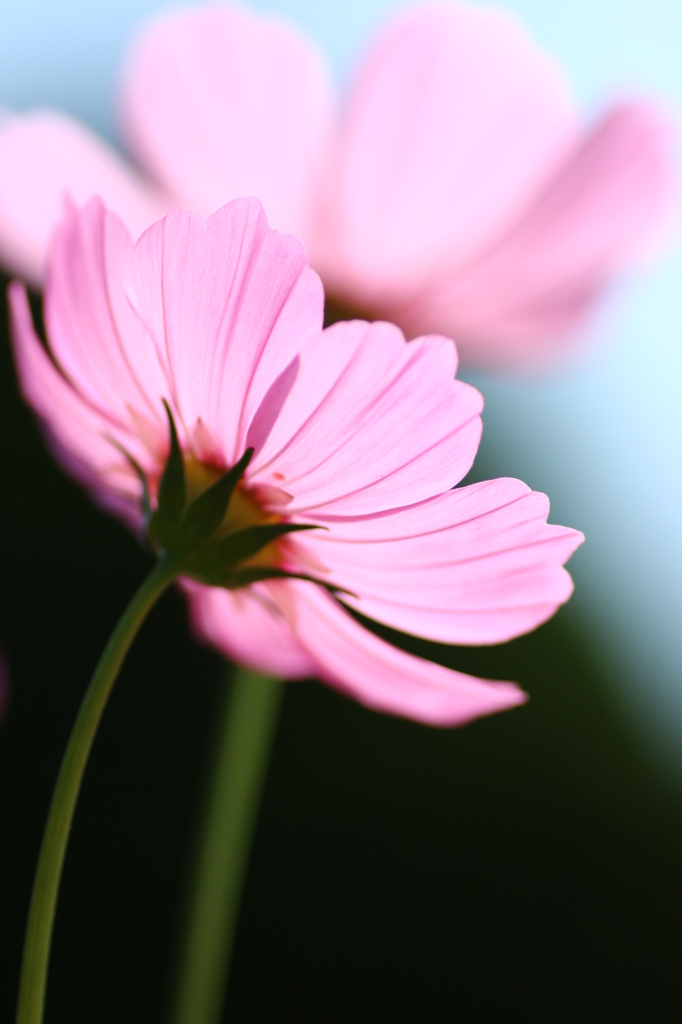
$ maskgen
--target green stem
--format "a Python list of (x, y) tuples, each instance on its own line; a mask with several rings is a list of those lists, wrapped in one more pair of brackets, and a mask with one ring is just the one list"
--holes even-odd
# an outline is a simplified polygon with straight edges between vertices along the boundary
[(237, 668), (231, 693), (225, 693), (224, 708), (218, 720), (217, 744), (190, 896), (189, 909), (172, 1019), (174, 1024), (218, 1024), (221, 1016), (243, 885), (263, 787), (273, 741), (283, 686), (279, 681)]
[(82, 778), (98, 725), (120, 667), (139, 629), (153, 605), (176, 577), (177, 571), (170, 559), (162, 558), (137, 592), (118, 623), (98, 663), (82, 703), (68, 743), (53, 795), (41, 847), (31, 900), (24, 949), (16, 1024), (42, 1024), (48, 965), (55, 910), (66, 847)]

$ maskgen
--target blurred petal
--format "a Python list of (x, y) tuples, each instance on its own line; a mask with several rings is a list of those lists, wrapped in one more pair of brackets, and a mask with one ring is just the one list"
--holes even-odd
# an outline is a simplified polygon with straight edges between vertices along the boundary
[(215, 7), (166, 15), (152, 21), (133, 48), (123, 80), (121, 115), (123, 131), (134, 154), (151, 173), (182, 199), (182, 205), (207, 216), (233, 198), (254, 195), (262, 202), (272, 227), (308, 238), (321, 161), (325, 158), (331, 128), (332, 106), (330, 87), (322, 58), (307, 40), (283, 23), (256, 17), (234, 7)]
[(287, 679), (310, 677), (316, 675), (316, 664), (297, 640), (287, 622), (264, 588), (253, 587), (247, 590), (229, 591), (188, 583), (190, 621), (193, 629), (199, 639), (214, 646), (226, 657), (257, 671)]
[(365, 615), (398, 629), (444, 643), (485, 644), (502, 642), (533, 629), (548, 618), (572, 594), (572, 580), (562, 566), (584, 538), (580, 532), (546, 523), (550, 503), (544, 495), (533, 492), (519, 480), (499, 479), (454, 490), (419, 505), (353, 520), (318, 517), (330, 529), (298, 537), (295, 544), (328, 569), (334, 582), (362, 597), (343, 599)]
[(454, 379), (457, 352), (450, 340), (432, 335), (407, 344), (400, 330), (389, 324), (354, 321), (335, 324), (324, 332), (323, 338), (302, 355), (300, 371), (290, 398), (253, 469), (265, 482), (274, 484), (296, 496), (288, 511), (354, 515), (414, 503), (456, 485), (472, 465), (480, 437), (482, 397), (474, 388)]
[(39, 110), (23, 116), (8, 116), (0, 121), (0, 262), (13, 273), (18, 273), (37, 286), (42, 281), (46, 251), (52, 232), (64, 213), (64, 199), (67, 195), (78, 205), (82, 204), (94, 193), (100, 195), (108, 207), (120, 215), (134, 238), (166, 211), (171, 202), (132, 168), (109, 146), (86, 128), (64, 114)]
[(459, 264), (488, 243), (516, 217), (574, 140), (577, 124), (560, 69), (530, 41), (516, 20), (504, 13), (456, 4), (431, 4), (401, 15), (377, 42), (352, 93), (342, 144), (338, 187), (336, 232), (321, 265), (329, 287), (375, 308), (416, 289), (439, 264), (444, 254)]
[(450, 726), (462, 724), (474, 718), (510, 708), (523, 703), (527, 697), (514, 684), (487, 682), (449, 669), (409, 654), (388, 644), (362, 627), (329, 595), (311, 584), (287, 584), (287, 596), (291, 595), (285, 609), (296, 635), (318, 664), (318, 675), (324, 681), (373, 709), (414, 719), (431, 725)]
[(469, 362), (499, 364), (545, 359), (565, 336), (578, 327), (616, 273), (651, 246), (671, 218), (674, 190), (670, 128), (655, 110), (629, 103), (609, 111), (570, 155), (515, 224), (494, 246), (464, 269), (448, 263), (414, 304), (396, 312), (408, 330), (421, 331), (424, 326), (454, 334)]
[(206, 220), (183, 210), (174, 210), (145, 233), (134, 248), (125, 283), (127, 296), (154, 340), (188, 438), (198, 419), (222, 442), (224, 460), (230, 465), (244, 453), (249, 429), (261, 406), (307, 341), (321, 334), (324, 295), (318, 277), (308, 268), (304, 248), (296, 238), (270, 230), (260, 204), (253, 199), (235, 200)]

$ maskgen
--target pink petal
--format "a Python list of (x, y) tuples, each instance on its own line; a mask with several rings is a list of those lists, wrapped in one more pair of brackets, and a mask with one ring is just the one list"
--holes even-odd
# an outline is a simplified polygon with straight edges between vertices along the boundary
[(233, 7), (214, 7), (156, 18), (136, 42), (123, 81), (121, 116), (124, 134), (139, 161), (190, 209), (207, 216), (236, 196), (256, 196), (263, 204), (272, 226), (308, 239), (321, 163), (326, 158), (332, 115), (330, 87), (323, 60), (310, 43), (290, 27), (275, 20), (259, 18)]
[(454, 490), (416, 506), (354, 520), (320, 516), (314, 518), (329, 529), (297, 537), (296, 549), (329, 572), (329, 579), (359, 596), (343, 599), (364, 614), (400, 630), (445, 643), (482, 644), (503, 642), (537, 627), (568, 599), (574, 586), (563, 565), (584, 538), (580, 532), (546, 523), (550, 503), (544, 495), (533, 492), (519, 480), (499, 479)]
[(120, 215), (135, 238), (150, 224), (163, 214), (170, 204), (167, 198), (136, 172), (104, 142), (87, 129), (64, 114), (48, 111), (36, 111), (24, 116), (9, 116), (0, 121), (0, 262), (11, 271), (20, 274), (37, 286), (42, 282), (46, 252), (50, 237), (64, 211), (64, 198), (67, 193), (76, 204), (82, 204), (94, 193), (99, 194), (110, 208)]
[(432, 336), (406, 343), (401, 331), (389, 324), (356, 321), (335, 324), (302, 354), (300, 371), (291, 393), (291, 397), (253, 467), (254, 480), (278, 486), (293, 496), (288, 512), (359, 515), (416, 502), (454, 486), (470, 468), (480, 439), (482, 398), (476, 390), (454, 378), (457, 352), (449, 339)]
[(186, 583), (185, 587), (189, 596), (189, 611), (192, 628), (197, 638), (213, 646), (225, 656), (258, 671), (285, 679), (307, 678), (316, 674), (316, 664), (295, 637), (288, 623), (265, 589), (256, 587), (237, 591), (229, 591)]
[(139, 484), (128, 464), (107, 438), (113, 436), (138, 458), (144, 458), (136, 438), (111, 425), (101, 414), (80, 397), (51, 361), (34, 331), (27, 297), (23, 285), (13, 281), (8, 292), (14, 353), (22, 395), (40, 419), (55, 455), (68, 472), (83, 484), (100, 503), (132, 520), (131, 499), (139, 500)]
[[(282, 374), (289, 388), (296, 373), (289, 366), (309, 340), (322, 332), (323, 294), (318, 277), (308, 268), (304, 248), (296, 238), (269, 229), (260, 204), (254, 199), (232, 201), (208, 219), (176, 209), (147, 231), (135, 246), (126, 281), (126, 294), (154, 340), (179, 414), (189, 437), (197, 419), (222, 443), (225, 462), (232, 463), (244, 453), (250, 428), (267, 394), (279, 404), (286, 400), (287, 388), (277, 390)], [(267, 408), (254, 427), (262, 444)]]
[(577, 126), (562, 74), (554, 63), (537, 49), (514, 19), (501, 12), (453, 4), (429, 4), (400, 16), (374, 47), (352, 95), (342, 143), (338, 192), (331, 204), (339, 208), (336, 229), (320, 265), (329, 289), (383, 310), (428, 279), (444, 257), (461, 264), (511, 223), (574, 140)]
[(449, 669), (406, 653), (386, 643), (362, 627), (327, 594), (313, 584), (288, 584), (280, 589), (280, 600), (298, 638), (317, 663), (317, 675), (328, 684), (376, 710), (411, 718), (431, 725), (446, 726), (460, 725), (474, 718), (513, 707), (524, 702), (527, 697), (514, 684), (487, 682)]
[(675, 189), (669, 127), (655, 110), (629, 103), (609, 111), (574, 150), (529, 207), (505, 235), (467, 268), (457, 267), (455, 256), (416, 301), (396, 313), (409, 331), (420, 332), (426, 328), (452, 332), (470, 361), (480, 363), (516, 363), (546, 357), (583, 321), (615, 273), (641, 255), (670, 219)]
[(165, 452), (167, 429), (161, 398), (169, 392), (154, 345), (127, 301), (123, 291), (123, 273), (132, 253), (132, 242), (124, 225), (115, 215), (107, 212), (98, 198), (93, 198), (81, 212), (69, 205), (65, 217), (54, 235), (45, 291), (45, 322), (54, 357), (77, 390), (108, 422), (145, 435), (152, 452), (160, 457)]

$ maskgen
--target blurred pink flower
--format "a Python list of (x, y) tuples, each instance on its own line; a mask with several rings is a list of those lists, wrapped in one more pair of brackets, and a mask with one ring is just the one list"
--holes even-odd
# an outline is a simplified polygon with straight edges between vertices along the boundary
[(6, 119), (0, 132), (0, 259), (33, 281), (40, 281), (48, 237), (61, 214), (64, 189), (79, 203), (95, 192), (123, 217), (134, 237), (173, 204), (207, 215), (240, 194), (259, 197), (273, 226), (297, 234), (306, 244), (312, 265), (320, 272), (333, 305), (397, 321), (409, 336), (435, 330), (455, 337), (467, 361), (499, 365), (545, 360), (561, 349), (617, 273), (644, 254), (671, 211), (672, 175), (668, 129), (655, 108), (639, 102), (620, 103), (585, 130), (580, 126), (562, 74), (509, 14), (452, 3), (428, 5), (400, 15), (381, 35), (361, 69), (340, 117), (324, 64), (312, 45), (290, 27), (227, 6), (159, 16), (138, 38), (124, 72), (120, 122), (130, 150), (151, 178), (145, 179), (84, 128), (60, 114), (41, 112)]
[[(322, 331), (323, 291), (298, 239), (271, 230), (256, 199), (235, 200), (207, 219), (176, 209), (146, 231), (134, 246), (122, 222), (95, 198), (80, 212), (72, 208), (55, 234), (48, 260), (44, 309), (50, 354), (35, 336), (24, 285), (10, 285), (14, 346), (23, 395), (39, 416), (59, 460), (99, 501), (139, 526), (140, 482), (116, 444), (139, 461), (154, 495), (170, 444), (161, 398), (174, 410), (188, 478), (199, 491), (252, 447), (256, 450), (241, 485), (235, 513), (242, 523), (281, 520), (327, 527), (310, 533), (289, 535), (270, 549), (268, 565), (314, 575), (353, 592), (346, 604), (388, 625), (448, 644), (489, 644), (506, 640), (541, 624), (569, 597), (573, 583), (562, 565), (583, 538), (574, 530), (547, 524), (548, 500), (512, 478), (452, 489), (470, 468), (480, 439), (482, 398), (474, 388), (454, 379), (457, 352), (451, 340), (427, 335), (408, 344), (398, 328), (386, 323), (342, 322)], [(369, 706), (442, 726), (519, 704), (525, 697), (513, 684), (484, 682), (399, 651), (360, 626), (334, 597), (316, 583), (287, 579), (259, 582), (237, 592), (186, 582), (194, 630), (230, 657), (262, 671), (288, 678), (317, 676)]]

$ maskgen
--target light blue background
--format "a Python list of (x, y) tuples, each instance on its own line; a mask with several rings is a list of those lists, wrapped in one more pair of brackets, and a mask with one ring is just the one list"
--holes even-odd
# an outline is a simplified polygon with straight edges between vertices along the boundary
[[(671, 763), (682, 769), (682, 283), (682, 248), (673, 243), (666, 257), (613, 298), (590, 334), (595, 343), (561, 375), (532, 381), (476, 378), (487, 399), (485, 447), (497, 473), (520, 476), (552, 497), (552, 520), (583, 528), (589, 540), (571, 563), (578, 590), (568, 613), (582, 620), (597, 641), (617, 694), (632, 712), (632, 720)], [(37, 104), (62, 106), (114, 138), (112, 110), (117, 67), (131, 29), (144, 15), (169, 5), (153, 1), (7, 0), (0, 7), (0, 103), (22, 108)], [(640, 91), (661, 94), (677, 119), (682, 108), (682, 3), (678, 0), (514, 0), (505, 5), (521, 16), (537, 40), (562, 61), (587, 114), (615, 95)], [(251, 4), (254, 9), (281, 11), (299, 22), (323, 45), (341, 82), (348, 76), (368, 36), (385, 14), (401, 5), (385, 0), (283, 1)]]

